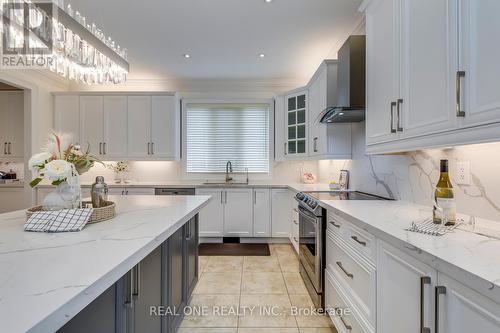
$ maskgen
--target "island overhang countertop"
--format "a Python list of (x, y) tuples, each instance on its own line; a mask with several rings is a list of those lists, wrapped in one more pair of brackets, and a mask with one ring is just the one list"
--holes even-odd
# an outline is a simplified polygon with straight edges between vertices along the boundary
[(25, 214), (23, 210), (0, 215), (0, 316), (1, 330), (10, 333), (31, 331), (36, 332), (55, 331), (80, 311), (168, 238), (179, 228), (199, 212), (210, 201), (210, 196), (131, 196), (110, 196), (110, 200), (116, 202), (117, 216), (112, 220), (86, 226), (82, 231), (71, 233), (43, 233), (23, 232)]

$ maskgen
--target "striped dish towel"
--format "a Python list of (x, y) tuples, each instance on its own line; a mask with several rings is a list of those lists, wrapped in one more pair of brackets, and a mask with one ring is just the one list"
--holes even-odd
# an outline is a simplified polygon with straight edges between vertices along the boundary
[(33, 214), (24, 225), (24, 231), (41, 232), (73, 232), (82, 230), (85, 225), (88, 221), (93, 211), (92, 207), (82, 209), (66, 209), (54, 211), (40, 211)]

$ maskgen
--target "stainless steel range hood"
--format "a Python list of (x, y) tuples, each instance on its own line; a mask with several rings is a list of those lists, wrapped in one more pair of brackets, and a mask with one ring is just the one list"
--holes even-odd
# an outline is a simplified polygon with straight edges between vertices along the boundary
[(320, 115), (318, 119), (322, 123), (340, 123), (359, 122), (365, 120), (365, 70), (366, 66), (365, 61), (366, 38), (362, 35), (354, 35), (349, 37), (339, 51), (338, 54), (339, 63), (338, 68), (338, 76), (337, 91), (328, 91), (328, 94), (337, 94), (336, 105), (329, 105)]

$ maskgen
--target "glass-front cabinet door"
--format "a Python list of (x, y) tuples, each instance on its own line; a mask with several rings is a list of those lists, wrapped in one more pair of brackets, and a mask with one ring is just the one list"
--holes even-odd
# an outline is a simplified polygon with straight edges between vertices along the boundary
[(285, 133), (286, 141), (286, 155), (290, 157), (307, 155), (307, 102), (307, 91), (302, 91), (287, 96), (286, 111), (286, 129)]

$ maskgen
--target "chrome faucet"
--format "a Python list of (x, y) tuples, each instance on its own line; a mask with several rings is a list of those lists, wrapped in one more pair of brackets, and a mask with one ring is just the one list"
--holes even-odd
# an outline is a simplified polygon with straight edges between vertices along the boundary
[(226, 183), (231, 181), (234, 179), (228, 175), (231, 173), (233, 173), (233, 169), (231, 161), (227, 161), (226, 166), (226, 175), (225, 179)]

